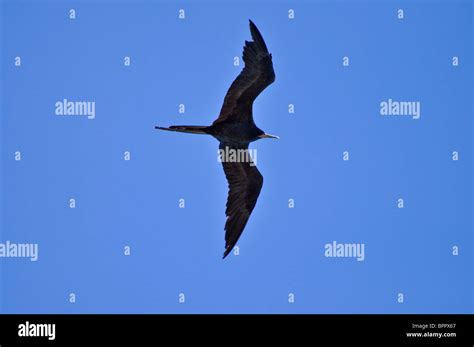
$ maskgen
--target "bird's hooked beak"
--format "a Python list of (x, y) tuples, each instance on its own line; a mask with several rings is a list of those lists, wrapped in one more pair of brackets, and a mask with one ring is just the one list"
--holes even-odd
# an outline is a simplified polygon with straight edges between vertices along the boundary
[(265, 134), (263, 134), (257, 137), (262, 138), (268, 138), (279, 139), (279, 137), (278, 136), (264, 133)]

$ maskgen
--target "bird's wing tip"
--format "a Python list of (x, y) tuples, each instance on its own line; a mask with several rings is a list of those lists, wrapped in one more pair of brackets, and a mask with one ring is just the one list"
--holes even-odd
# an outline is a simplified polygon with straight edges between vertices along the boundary
[(266, 52), (268, 53), (268, 48), (267, 48), (263, 38), (259, 30), (252, 20), (249, 19), (249, 25), (252, 38), (254, 42)]
[(223, 256), (222, 260), (223, 259), (224, 259), (228, 256), (232, 249), (232, 247), (228, 247), (228, 249), (227, 247), (224, 253)]

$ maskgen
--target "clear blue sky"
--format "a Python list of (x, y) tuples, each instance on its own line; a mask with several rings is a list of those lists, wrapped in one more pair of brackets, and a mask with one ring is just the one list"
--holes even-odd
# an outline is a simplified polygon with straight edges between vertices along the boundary
[[(65, 2), (1, 1), (1, 31), (1, 207), (0, 242), (38, 243), (39, 260), (1, 258), (1, 313), (119, 313), (242, 312), (277, 313), (473, 313), (472, 94), (472, 6), (469, 1), (326, 2), (270, 1), (218, 2)], [(217, 141), (203, 136), (157, 132), (154, 125), (209, 124), (217, 117), (227, 88), (243, 67), (233, 65), (235, 56), (240, 56), (244, 40), (249, 40), (248, 18), (256, 22), (273, 56), (276, 80), (255, 102), (254, 115), (258, 127), (282, 139), (258, 141), (250, 146), (258, 150), (258, 167), (265, 179), (260, 198), (239, 243), (240, 255), (222, 260), (227, 184), (221, 165), (216, 161)], [(96, 102), (96, 119), (55, 115), (55, 102), (65, 99)], [(421, 118), (380, 116), (380, 102), (390, 100), (421, 102)], [(324, 257), (324, 246), (332, 242), (365, 244), (365, 260)], [(131, 161), (123, 161), (123, 151), (131, 151)], [(76, 20), (68, 19), (70, 8), (76, 9)], [(404, 8), (404, 20), (397, 19), (398, 8)], [(185, 9), (185, 21), (177, 17), (180, 8)], [(70, 198), (76, 199), (76, 209), (68, 208)], [(344, 55), (350, 58), (350, 66), (341, 65)], [(22, 161), (13, 160), (16, 150), (22, 153)], [(295, 19), (288, 19), (288, 9), (295, 9)], [(131, 66), (124, 66), (124, 56), (131, 56)], [(178, 104), (185, 104), (185, 114), (178, 114)], [(295, 114), (288, 114), (288, 104), (295, 104)], [(343, 151), (349, 151), (350, 161), (342, 161)], [(459, 151), (459, 161), (452, 161), (452, 151)], [(124, 256), (124, 246), (131, 246), (131, 256)], [(295, 293), (295, 303), (288, 303), (288, 293)], [(453, 55), (459, 57), (459, 67), (452, 66)], [(452, 255), (452, 246), (459, 246), (459, 256)], [(185, 199), (185, 209), (179, 209), (178, 199)], [(179, 293), (185, 293), (185, 303), (178, 303)], [(396, 207), (399, 198), (404, 199), (404, 209)], [(76, 295), (76, 303), (69, 303), (70, 292)], [(16, 56), (21, 57), (21, 67), (14, 66)], [(288, 208), (288, 199), (294, 199), (295, 208)], [(404, 303), (397, 302), (399, 292), (404, 294)]]

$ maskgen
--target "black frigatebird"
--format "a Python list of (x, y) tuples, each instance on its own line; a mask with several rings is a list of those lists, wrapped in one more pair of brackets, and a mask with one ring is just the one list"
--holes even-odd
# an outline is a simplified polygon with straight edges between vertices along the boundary
[(249, 20), (250, 30), (253, 41), (246, 41), (243, 50), (243, 60), (245, 65), (238, 77), (234, 80), (225, 97), (223, 105), (218, 118), (209, 126), (186, 126), (154, 127), (157, 129), (196, 134), (206, 134), (215, 137), (220, 143), (220, 153), (231, 150), (245, 152), (238, 158), (247, 158), (247, 160), (224, 160), (221, 155), (221, 160), (228, 183), (229, 189), (226, 208), (225, 241), (225, 249), (223, 259), (230, 253), (240, 237), (255, 206), (263, 184), (263, 178), (253, 162), (248, 152), (249, 143), (264, 138), (279, 138), (276, 136), (267, 134), (256, 126), (253, 119), (252, 107), (254, 101), (261, 92), (275, 80), (275, 75), (272, 62), (272, 56), (268, 50), (261, 34), (253, 22)]

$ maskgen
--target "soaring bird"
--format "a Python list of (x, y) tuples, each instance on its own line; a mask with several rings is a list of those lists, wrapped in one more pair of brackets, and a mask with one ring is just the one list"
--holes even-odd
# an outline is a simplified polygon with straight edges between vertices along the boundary
[[(272, 56), (269, 52), (262, 36), (253, 22), (249, 20), (250, 31), (253, 41), (245, 41), (243, 52), (244, 68), (228, 89), (218, 118), (209, 126), (190, 126), (182, 125), (166, 127), (155, 126), (156, 129), (186, 133), (211, 135), (219, 141), (220, 157), (229, 187), (226, 209), (225, 238), (225, 249), (223, 259), (227, 256), (235, 246), (241, 235), (255, 206), (263, 184), (263, 177), (254, 164), (248, 151), (249, 143), (264, 138), (279, 138), (276, 136), (266, 133), (256, 126), (254, 122), (252, 109), (254, 101), (263, 90), (275, 81), (275, 75), (272, 60)], [(233, 157), (241, 160), (228, 160), (222, 154), (231, 152), (242, 154)]]

